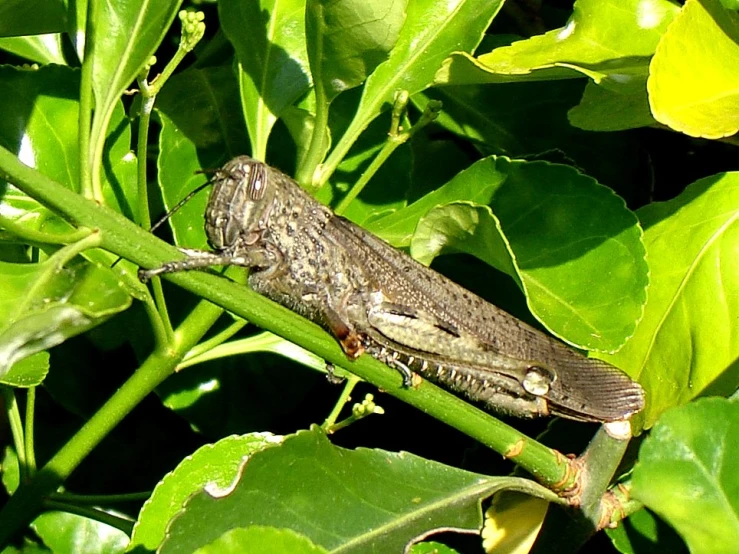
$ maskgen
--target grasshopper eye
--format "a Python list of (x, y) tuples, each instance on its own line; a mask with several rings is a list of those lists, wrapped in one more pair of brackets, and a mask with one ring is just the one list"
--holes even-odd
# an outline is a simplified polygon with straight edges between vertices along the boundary
[(531, 366), (528, 367), (522, 383), (523, 388), (529, 393), (535, 396), (542, 396), (548, 393), (550, 389), (550, 386), (554, 380), (554, 377), (549, 370), (539, 366)]
[(267, 183), (266, 166), (260, 163), (253, 163), (248, 166), (249, 168), (247, 189), (248, 195), (250, 200), (255, 201), (261, 200), (265, 195)]

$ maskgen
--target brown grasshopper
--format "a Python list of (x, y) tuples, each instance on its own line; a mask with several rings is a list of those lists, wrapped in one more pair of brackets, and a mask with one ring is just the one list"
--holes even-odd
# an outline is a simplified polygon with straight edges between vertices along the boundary
[(580, 421), (607, 422), (626, 419), (644, 407), (644, 390), (616, 367), (596, 359), (590, 359), (519, 320), (397, 250), (360, 227), (339, 216), (304, 192), (293, 179), (273, 168), (247, 156), (239, 156), (217, 170), (206, 212), (205, 230), (215, 252), (188, 251), (190, 257), (139, 273), (144, 280), (158, 274), (223, 265), (238, 265), (250, 268), (249, 287), (324, 327), (338, 339), (347, 356), (353, 360), (365, 352), (402, 373), (406, 387), (410, 385), (413, 372), (495, 410), (522, 417), (557, 415)]

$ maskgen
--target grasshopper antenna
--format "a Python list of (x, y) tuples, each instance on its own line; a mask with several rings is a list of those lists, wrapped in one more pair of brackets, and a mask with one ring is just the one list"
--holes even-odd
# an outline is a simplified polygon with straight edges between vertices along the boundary
[[(188, 202), (193, 197), (205, 188), (212, 184), (212, 179), (207, 179), (209, 180), (202, 184), (189, 193), (166, 213), (148, 230), (152, 233), (163, 224)], [(200, 170), (195, 173), (203, 174), (214, 173), (218, 170)], [(121, 256), (109, 267), (113, 268), (122, 260)]]
[[(205, 188), (211, 185), (213, 181), (209, 180), (195, 188), (194, 190), (189, 193), (165, 214), (151, 227), (149, 231), (153, 232), (163, 224), (173, 215), (178, 211), (193, 197)], [(198, 173), (205, 173), (202, 171)]]

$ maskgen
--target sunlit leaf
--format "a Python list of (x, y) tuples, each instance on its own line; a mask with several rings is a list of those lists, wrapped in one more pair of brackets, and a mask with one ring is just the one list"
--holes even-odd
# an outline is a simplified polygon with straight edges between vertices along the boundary
[(685, 540), (693, 554), (728, 554), (736, 552), (736, 538), (739, 534), (739, 440), (739, 405), (719, 397), (700, 400), (665, 413), (642, 445), (632, 479), (633, 484), (632, 495), (670, 523)]
[(726, 173), (702, 179), (692, 184), (678, 197), (670, 201), (650, 204), (637, 212), (644, 229), (644, 242), (649, 263), (650, 283), (644, 314), (633, 336), (617, 354), (603, 358), (623, 369), (640, 381), (647, 394), (647, 407), (632, 420), (635, 428), (652, 426), (662, 412), (673, 406), (685, 403), (706, 391), (709, 386), (714, 394), (728, 394), (734, 391), (739, 377), (739, 342), (737, 324), (739, 304), (732, 299), (739, 298), (739, 282), (734, 277), (737, 271), (735, 265), (739, 257), (739, 173)]
[(655, 118), (664, 124), (692, 136), (708, 138), (719, 138), (732, 135), (739, 129), (739, 15), (722, 7), (718, 0), (688, 0), (682, 10), (661, 41), (650, 66), (650, 75), (648, 83), (650, 104)]

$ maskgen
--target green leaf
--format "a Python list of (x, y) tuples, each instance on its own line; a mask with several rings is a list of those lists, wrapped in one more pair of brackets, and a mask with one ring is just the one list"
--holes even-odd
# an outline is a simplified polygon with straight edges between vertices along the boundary
[(429, 266), (435, 257), (442, 254), (463, 252), (471, 254), (512, 277), (521, 285), (515, 265), (510, 254), (504, 237), (499, 228), (499, 224), (489, 207), (467, 202), (455, 202), (433, 208), (419, 220), (410, 245), (410, 253), (417, 261)]
[[(103, 170), (95, 165), (102, 162), (103, 143), (115, 109), (123, 93), (131, 84), (154, 53), (171, 24), (181, 0), (133, 0), (128, 2), (101, 2), (97, 9), (97, 19), (92, 23), (93, 34), (86, 39), (92, 43), (87, 46), (85, 63), (92, 64), (92, 86), (95, 98), (95, 107), (90, 138), (91, 152), (96, 152), (90, 159), (94, 170)], [(95, 198), (102, 201), (103, 191), (94, 189)], [(99, 176), (93, 175), (94, 184)]]
[(210, 483), (214, 486), (227, 487), (238, 477), (241, 466), (248, 457), (261, 450), (279, 444), (283, 438), (266, 433), (255, 433), (248, 435), (227, 437), (214, 444), (205, 445), (186, 458), (172, 471), (165, 476), (155, 488), (150, 498), (143, 507), (136, 522), (131, 540), (130, 550), (139, 547), (152, 551), (156, 549), (164, 539), (168, 523), (189, 497)]
[(0, 5), (0, 37), (9, 37), (25, 35), (38, 35), (65, 31), (66, 7), (66, 2), (59, 0), (4, 0)]
[(720, 398), (706, 398), (665, 413), (642, 445), (632, 478), (632, 495), (669, 522), (685, 540), (692, 554), (735, 554), (739, 532), (739, 440), (739, 405)]
[(237, 74), (240, 90), (242, 107), (252, 145), (252, 156), (264, 161), (268, 139), (272, 128), (282, 112), (310, 89), (310, 80), (305, 42), (305, 2), (301, 0), (265, 0), (255, 1), (223, 0), (218, 3), (220, 19), (223, 30), (235, 48), (237, 60)]
[(0, 462), (0, 470), (2, 473), (2, 481), (5, 491), (9, 494), (13, 494), (18, 488), (20, 481), (20, 471), (18, 458), (14, 449), (10, 446), (6, 446), (3, 452), (3, 456)]
[(734, 277), (736, 272), (734, 246), (739, 239), (739, 172), (721, 174), (696, 181), (679, 196), (671, 201), (651, 204), (636, 212), (644, 229), (644, 240), (650, 272), (650, 284), (644, 314), (633, 336), (617, 354), (601, 358), (623, 369), (638, 380), (648, 393), (646, 409), (631, 420), (636, 429), (651, 427), (662, 412), (673, 406), (685, 403), (710, 389), (713, 394), (729, 394), (735, 390), (738, 376), (739, 341), (735, 339), (738, 304), (730, 300), (739, 296), (739, 285)]
[(37, 353), (23, 359), (13, 364), (7, 373), (0, 380), (0, 384), (22, 388), (37, 386), (43, 382), (49, 370), (49, 356), (48, 352), (37, 352)]
[(114, 106), (111, 117), (108, 137), (106, 137), (105, 148), (103, 154), (103, 171), (102, 180), (104, 184), (103, 195), (106, 205), (125, 215), (128, 219), (133, 219), (138, 201), (137, 174), (137, 159), (131, 148), (131, 141), (132, 137), (130, 121), (124, 110), (123, 103), (119, 100)]
[[(428, 89), (412, 99), (421, 110), (429, 97), (443, 102), (443, 109), (436, 122), (452, 132), (473, 142), (479, 151), (486, 155), (494, 154), (518, 157), (544, 153), (552, 161), (561, 161), (551, 158), (551, 152), (561, 151), (586, 173), (618, 191), (635, 189), (642, 190), (643, 171), (636, 143), (626, 134), (584, 132), (568, 122), (567, 110), (576, 105), (583, 93), (583, 80), (559, 80), (533, 83), (509, 83), (498, 86), (479, 85), (447, 86)], [(615, 110), (608, 121), (615, 128), (628, 113)], [(649, 113), (645, 87), (642, 79), (643, 108)], [(605, 88), (588, 83), (585, 98), (591, 88), (600, 92)]]
[(340, 2), (333, 0), (309, 0), (306, 6), (306, 37), (311, 71), (314, 81), (320, 82), (326, 103), (330, 104), (339, 93), (360, 85), (375, 69), (379, 64), (385, 61), (396, 43), (405, 20), (407, 0), (376, 0), (369, 2), (362, 0), (348, 0)]
[[(515, 278), (522, 285), (531, 312), (556, 335), (575, 345), (589, 350), (614, 351), (632, 334), (645, 302), (647, 279), (647, 267), (636, 217), (613, 192), (568, 166), (537, 162), (512, 161), (501, 157), (490, 157), (477, 162), (442, 187), (403, 209), (369, 224), (368, 229), (397, 246), (411, 246), (413, 253), (426, 262), (444, 249), (476, 255)], [(471, 201), (473, 205), (447, 204)]]
[(433, 0), (415, 0), (408, 4), (406, 20), (399, 38), (388, 59), (377, 67), (365, 84), (361, 100), (355, 117), (326, 162), (327, 167), (336, 167), (359, 135), (376, 116), (391, 107), (396, 90), (406, 90), (412, 95), (432, 85), (435, 74), (445, 58), (455, 51), (472, 52), (480, 42), (486, 29), (502, 5), (502, 0), (455, 0), (451, 1)]
[(623, 554), (661, 554), (665, 552), (672, 554), (689, 554), (684, 542), (672, 528), (647, 509), (641, 509), (620, 522), (617, 527), (604, 529), (606, 533), (612, 541), (615, 548)]
[(333, 446), (319, 429), (298, 432), (278, 447), (265, 450), (251, 457), (242, 468), (239, 479), (225, 488), (209, 487), (189, 499), (178, 516), (170, 523), (168, 535), (159, 552), (190, 551), (210, 542), (229, 529), (254, 525), (268, 525), (290, 528), (329, 550), (340, 549), (345, 552), (400, 552), (410, 540), (433, 529), (448, 528), (478, 530), (481, 525), (480, 500), (500, 490), (510, 488), (552, 499), (552, 493), (530, 481), (511, 477), (495, 478), (462, 471), (406, 453), (393, 453), (367, 449), (349, 450)]
[[(0, 110), (0, 141), (17, 154), (21, 161), (72, 190), (79, 190), (79, 162), (78, 133), (80, 72), (64, 66), (50, 65), (34, 70), (16, 68), (9, 66), (0, 67), (0, 84), (5, 92)], [(103, 178), (106, 184), (104, 196), (108, 205), (130, 216), (137, 197), (135, 173), (136, 159), (130, 149), (131, 133), (128, 119), (119, 100), (113, 107), (111, 115), (111, 134), (106, 140)], [(70, 224), (36, 201), (11, 186), (6, 189), (0, 201), (0, 213), (27, 228), (55, 235), (64, 235), (71, 231)]]
[(437, 84), (459, 84), (509, 82), (511, 77), (540, 80), (575, 77), (578, 73), (586, 75), (598, 82), (607, 75), (624, 76), (621, 80), (628, 82), (634, 73), (646, 74), (648, 61), (667, 26), (679, 11), (679, 7), (667, 0), (579, 0), (575, 3), (572, 16), (564, 27), (505, 46), (474, 58), (468, 55), (456, 54), (445, 63), (436, 78)]
[[(188, 193), (207, 180), (209, 176), (198, 172), (217, 168), (228, 159), (244, 153), (248, 150), (248, 143), (244, 135), (244, 123), (239, 105), (237, 83), (228, 66), (199, 69), (190, 69), (171, 78), (162, 89), (155, 106), (163, 124), (159, 139), (158, 177), (165, 208), (169, 210), (186, 197)], [(192, 199), (173, 215), (170, 221), (176, 243), (189, 248), (208, 248), (202, 221), (208, 195), (207, 189)]]
[(446, 545), (441, 543), (431, 541), (429, 542), (414, 543), (409, 551), (409, 554), (458, 554), (458, 551), (453, 549)]
[(16, 55), (41, 64), (56, 64), (65, 65), (66, 63), (62, 51), (62, 35), (58, 33), (36, 35), (0, 38), (0, 49), (10, 52)]
[[(132, 300), (111, 270), (79, 260), (73, 261), (60, 268), (56, 259), (52, 257), (45, 262), (38, 264), (13, 264), (0, 262), (0, 287), (4, 292), (0, 302), (0, 376), (4, 376), (15, 363), (24, 358), (58, 344), (99, 324), (111, 315), (127, 308)], [(15, 379), (27, 378), (16, 374)], [(35, 368), (26, 368), (35, 373)]]
[(568, 114), (568, 119), (573, 126), (589, 131), (617, 131), (651, 125), (655, 123), (649, 107), (649, 102), (646, 92), (646, 75), (636, 75), (632, 78), (615, 86), (609, 86), (613, 76), (607, 76), (597, 85), (592, 82), (588, 82), (579, 105), (572, 108)]
[(648, 85), (650, 103), (654, 116), (659, 122), (691, 136), (709, 138), (719, 138), (735, 134), (739, 128), (739, 15), (723, 8), (718, 0), (688, 0), (682, 10), (661, 41), (650, 66)]
[(314, 544), (307, 538), (289, 529), (281, 529), (264, 526), (251, 526), (244, 528), (236, 528), (226, 532), (213, 542), (196, 550), (195, 554), (239, 554), (243, 553), (256, 554), (328, 554), (327, 550)]
[(52, 65), (35, 69), (23, 69), (10, 66), (0, 66), (0, 86), (3, 91), (3, 101), (0, 107), (0, 142), (15, 153), (22, 162), (37, 169), (49, 177), (73, 190), (79, 190), (79, 159), (77, 142), (79, 110), (78, 96), (80, 83), (79, 71), (66, 67)]
[(46, 512), (35, 519), (31, 526), (47, 546), (56, 554), (96, 554), (102, 552), (109, 554), (124, 553), (129, 542), (128, 536), (122, 531), (101, 522), (74, 514), (62, 512)]

